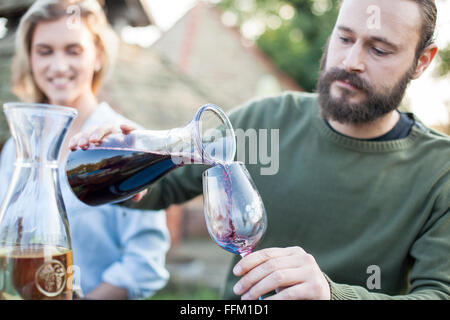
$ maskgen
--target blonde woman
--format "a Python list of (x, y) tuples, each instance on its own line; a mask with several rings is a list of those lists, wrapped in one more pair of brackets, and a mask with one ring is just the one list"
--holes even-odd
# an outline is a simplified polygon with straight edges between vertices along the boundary
[[(97, 91), (113, 59), (113, 51), (117, 41), (101, 7), (95, 0), (37, 0), (22, 18), (16, 36), (16, 47), (12, 70), (12, 88), (14, 93), (24, 101), (68, 106), (77, 109), (78, 115), (66, 139), (61, 163), (65, 163), (68, 152), (68, 142), (74, 133), (92, 126), (100, 126), (104, 123), (132, 123), (117, 113), (108, 104), (98, 102), (96, 96)], [(150, 212), (123, 208), (119, 206), (107, 205), (96, 207), (86, 206), (73, 195), (61, 170), (62, 193), (68, 213), (74, 256), (74, 263), (78, 268), (78, 280), (85, 297), (91, 299), (135, 299), (149, 296), (165, 285), (168, 279), (168, 273), (165, 267), (165, 255), (169, 247), (169, 240), (164, 211)], [(0, 181), (9, 181), (12, 174), (15, 155), (14, 145), (11, 139), (6, 143), (1, 155), (0, 164)], [(4, 196), (8, 187), (4, 184), (0, 184), (0, 201)]]

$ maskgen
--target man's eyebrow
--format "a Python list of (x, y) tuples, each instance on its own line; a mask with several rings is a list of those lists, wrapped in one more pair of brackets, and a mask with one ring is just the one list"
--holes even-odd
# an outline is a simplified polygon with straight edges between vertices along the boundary
[(351, 28), (344, 26), (341, 25), (337, 27), (339, 30), (351, 33), (355, 33), (354, 32)]
[(398, 51), (398, 46), (386, 39), (387, 38), (381, 37), (373, 36), (369, 38), (374, 41), (383, 43), (388, 46), (395, 51)]
[[(396, 51), (400, 48), (395, 44), (390, 41), (384, 37), (376, 36), (370, 36), (369, 39), (376, 42), (380, 42), (388, 46), (392, 49)], [(338, 26), (337, 28), (342, 31), (354, 34), (355, 33), (351, 28), (344, 26)]]

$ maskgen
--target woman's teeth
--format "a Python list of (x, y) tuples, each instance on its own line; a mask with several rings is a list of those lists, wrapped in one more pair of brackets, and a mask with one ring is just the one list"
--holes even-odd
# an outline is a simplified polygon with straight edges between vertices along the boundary
[(55, 84), (58, 85), (63, 85), (67, 84), (70, 80), (67, 78), (55, 78), (51, 81)]

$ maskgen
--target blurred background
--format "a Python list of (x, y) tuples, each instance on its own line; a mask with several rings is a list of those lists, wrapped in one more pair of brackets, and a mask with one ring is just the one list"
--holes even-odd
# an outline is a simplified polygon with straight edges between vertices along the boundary
[[(121, 40), (120, 52), (114, 69), (100, 92), (100, 100), (106, 101), (124, 115), (148, 128), (165, 129), (181, 126), (191, 119), (197, 109), (205, 103), (215, 103), (227, 111), (240, 105), (254, 97), (275, 94), (285, 90), (314, 91), (323, 48), (335, 22), (338, 1), (334, 0), (125, 0), (99, 0)], [(209, 238), (203, 217), (201, 196), (184, 205), (170, 207), (167, 214), (172, 243), (167, 259), (171, 279), (167, 287), (155, 295), (154, 299), (217, 299), (232, 255), (217, 247)], [(436, 42), (441, 50), (432, 65), (420, 79), (412, 81), (401, 109), (414, 112), (426, 124), (441, 132), (450, 133), (450, 0), (436, 0), (439, 12)], [(14, 34), (20, 18), (34, 0), (0, 0), (0, 103), (18, 100), (10, 91), (10, 69), (14, 46)], [(3, 113), (0, 113), (0, 146), (9, 138), (9, 132)]]

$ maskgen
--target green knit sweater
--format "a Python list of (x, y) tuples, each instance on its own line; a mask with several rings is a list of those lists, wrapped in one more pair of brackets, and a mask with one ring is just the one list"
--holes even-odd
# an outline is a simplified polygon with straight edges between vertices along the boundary
[[(263, 176), (261, 169), (268, 166), (260, 163), (246, 165), (262, 197), (268, 216), (267, 233), (257, 248), (299, 246), (314, 256), (330, 284), (333, 299), (450, 299), (450, 139), (420, 124), (414, 126), (407, 138), (384, 142), (365, 141), (346, 137), (332, 131), (319, 116), (316, 95), (288, 92), (280, 96), (253, 101), (231, 113), (230, 119), (235, 129), (266, 129), (270, 138), (270, 129), (279, 129), (279, 165), (277, 174)], [(205, 167), (198, 165), (191, 165), (174, 171), (152, 187), (151, 192), (137, 206), (152, 209), (164, 208), (171, 204), (187, 201), (202, 192), (201, 172)], [(228, 274), (224, 296), (233, 299), (232, 287), (237, 280), (231, 273), (231, 268), (239, 260), (237, 255)], [(250, 158), (246, 153), (247, 164)]]

